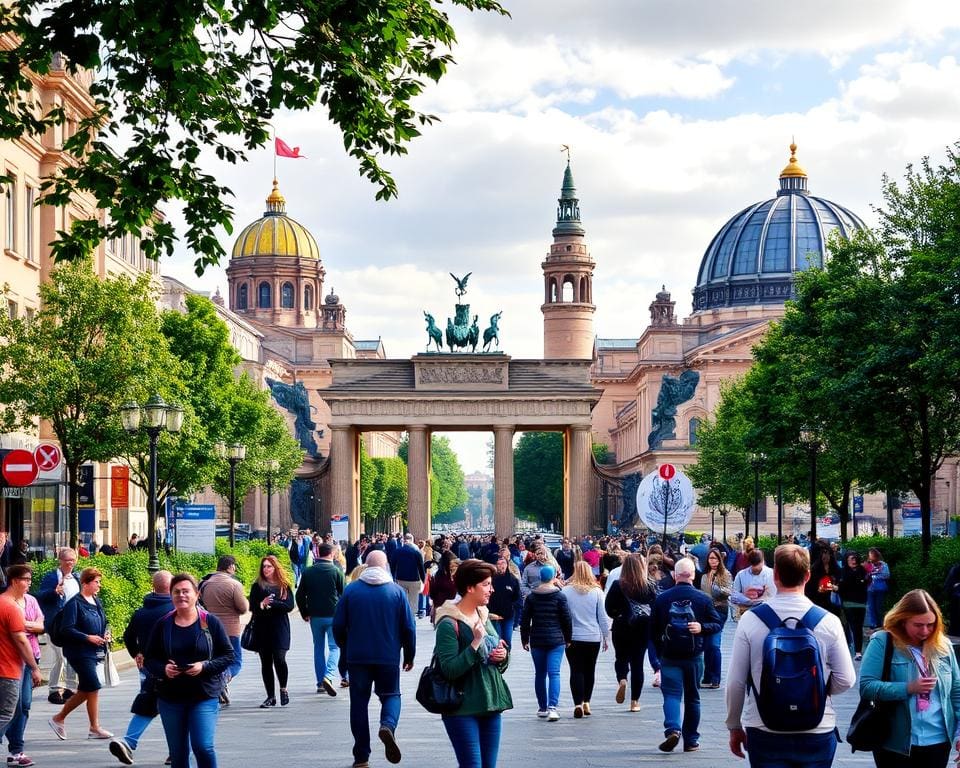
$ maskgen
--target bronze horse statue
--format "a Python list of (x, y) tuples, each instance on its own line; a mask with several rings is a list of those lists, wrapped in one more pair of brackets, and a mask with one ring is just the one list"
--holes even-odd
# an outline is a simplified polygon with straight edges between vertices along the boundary
[(484, 330), (483, 337), (484, 342), (483, 351), (485, 352), (489, 351), (490, 344), (495, 341), (497, 348), (499, 347), (498, 328), (498, 322), (502, 315), (502, 311), (501, 311), (490, 317), (490, 327)]
[(430, 343), (432, 342), (436, 344), (437, 350), (438, 352), (442, 351), (442, 343), (443, 339), (441, 331), (435, 324), (435, 320), (433, 316), (425, 311), (424, 312), (424, 316), (426, 320), (427, 324), (426, 330), (428, 334), (428, 341), (426, 351), (430, 351)]

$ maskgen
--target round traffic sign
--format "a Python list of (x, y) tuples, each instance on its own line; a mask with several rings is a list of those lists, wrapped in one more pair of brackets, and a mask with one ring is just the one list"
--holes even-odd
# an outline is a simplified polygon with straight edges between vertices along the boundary
[(664, 464), (659, 467), (659, 475), (662, 479), (667, 480), (671, 480), (675, 476), (676, 472), (674, 465), (670, 464)]
[(9, 452), (4, 458), (0, 470), (6, 480), (11, 486), (19, 487), (31, 485), (37, 478), (39, 470), (33, 454), (29, 451), (21, 449), (16, 449)]
[(49, 443), (41, 443), (34, 451), (34, 457), (39, 470), (45, 472), (53, 470), (60, 466), (62, 459), (62, 455), (59, 446)]

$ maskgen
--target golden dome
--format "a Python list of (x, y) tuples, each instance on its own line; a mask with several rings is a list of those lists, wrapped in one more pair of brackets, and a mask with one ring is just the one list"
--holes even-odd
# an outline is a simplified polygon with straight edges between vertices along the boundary
[(299, 257), (320, 259), (319, 249), (315, 239), (305, 227), (286, 215), (285, 200), (278, 187), (278, 181), (274, 178), (272, 191), (266, 200), (267, 209), (261, 218), (245, 227), (236, 240), (232, 252), (232, 257), (281, 256)]
[(790, 148), (791, 154), (788, 163), (781, 172), (780, 179), (786, 178), (799, 177), (807, 178), (807, 174), (797, 162), (796, 154), (797, 146), (795, 143), (791, 143)]

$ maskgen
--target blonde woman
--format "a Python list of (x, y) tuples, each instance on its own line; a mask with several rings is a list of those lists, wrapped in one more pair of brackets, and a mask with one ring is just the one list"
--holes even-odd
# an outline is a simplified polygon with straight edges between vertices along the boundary
[[(883, 632), (875, 633), (864, 654), (861, 669), (860, 696), (866, 699), (894, 703), (883, 747), (873, 752), (877, 768), (943, 768), (947, 765), (960, 716), (960, 672), (952, 646), (946, 639), (942, 615), (937, 604), (926, 591), (918, 589), (907, 592), (885, 616)], [(891, 641), (894, 647), (888, 682), (881, 679), (885, 649)]]
[(562, 594), (566, 597), (572, 620), (572, 640), (565, 650), (570, 670), (570, 686), (574, 707), (573, 718), (578, 719), (591, 714), (590, 703), (594, 686), (596, 665), (601, 646), (605, 652), (608, 647), (608, 623), (604, 605), (604, 595), (588, 563), (581, 560), (575, 562), (572, 577), (562, 589)]

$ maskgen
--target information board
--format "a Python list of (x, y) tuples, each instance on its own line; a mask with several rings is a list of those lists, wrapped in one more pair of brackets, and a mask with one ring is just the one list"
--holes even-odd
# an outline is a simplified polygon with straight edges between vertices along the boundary
[(180, 552), (195, 552), (213, 554), (215, 550), (215, 521), (216, 513), (214, 505), (192, 504), (177, 503), (173, 508), (176, 516), (175, 543), (176, 549)]

